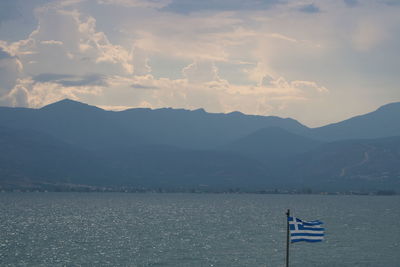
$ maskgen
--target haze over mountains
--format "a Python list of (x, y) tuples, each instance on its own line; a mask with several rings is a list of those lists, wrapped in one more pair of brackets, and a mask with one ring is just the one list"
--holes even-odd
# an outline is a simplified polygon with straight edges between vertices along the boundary
[(328, 191), (339, 190), (371, 190), (400, 189), (400, 103), (388, 104), (371, 113), (319, 128), (309, 128), (292, 119), (247, 115), (237, 112), (226, 114), (212, 114), (200, 109), (194, 111), (171, 109), (131, 109), (118, 112), (106, 111), (96, 107), (70, 100), (63, 100), (38, 109), (0, 107), (0, 184), (3, 188), (24, 187), (43, 187), (60, 184), (69, 185), (126, 186), (141, 188), (225, 188), (274, 189), (309, 188)]

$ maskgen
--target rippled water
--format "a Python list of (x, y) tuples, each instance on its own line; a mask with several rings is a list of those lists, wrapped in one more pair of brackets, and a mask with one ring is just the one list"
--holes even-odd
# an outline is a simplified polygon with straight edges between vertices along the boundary
[(295, 216), (308, 220), (320, 219), (325, 222), (326, 240), (321, 243), (300, 243), (291, 245), (291, 266), (400, 266), (400, 200), (398, 196), (388, 197), (366, 196), (318, 196), (228, 194), (127, 194), (105, 193), (4, 193), (0, 195), (0, 266), (211, 266), (284, 266), (286, 229), (284, 210), (290, 208)]

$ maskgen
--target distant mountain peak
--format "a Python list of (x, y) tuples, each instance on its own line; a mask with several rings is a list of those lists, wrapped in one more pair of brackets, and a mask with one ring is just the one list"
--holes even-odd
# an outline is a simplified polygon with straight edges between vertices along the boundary
[(62, 100), (52, 103), (41, 108), (41, 110), (57, 110), (64, 111), (75, 110), (73, 111), (82, 110), (103, 110), (95, 106), (92, 106), (88, 104), (66, 98)]

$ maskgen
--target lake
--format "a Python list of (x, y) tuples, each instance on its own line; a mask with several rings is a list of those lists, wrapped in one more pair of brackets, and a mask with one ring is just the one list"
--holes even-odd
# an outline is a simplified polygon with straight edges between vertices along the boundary
[(323, 243), (298, 243), (290, 245), (291, 266), (378, 266), (393, 267), (400, 266), (400, 196), (347, 196), (293, 195), (223, 194), (148, 194), (100, 193), (0, 193), (0, 266), (7, 266), (197, 266), (284, 266), (286, 243), (286, 211), (289, 207), (293, 215), (304, 220), (322, 220), (326, 229)]

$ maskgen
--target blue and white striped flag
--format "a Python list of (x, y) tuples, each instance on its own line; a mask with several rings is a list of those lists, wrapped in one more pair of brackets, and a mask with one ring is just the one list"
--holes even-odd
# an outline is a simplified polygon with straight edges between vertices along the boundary
[(288, 220), (290, 232), (290, 239), (292, 243), (297, 242), (303, 241), (310, 242), (319, 242), (323, 240), (324, 234), (324, 229), (321, 225), (324, 223), (318, 220), (314, 221), (303, 221), (300, 219), (293, 217), (288, 217)]

